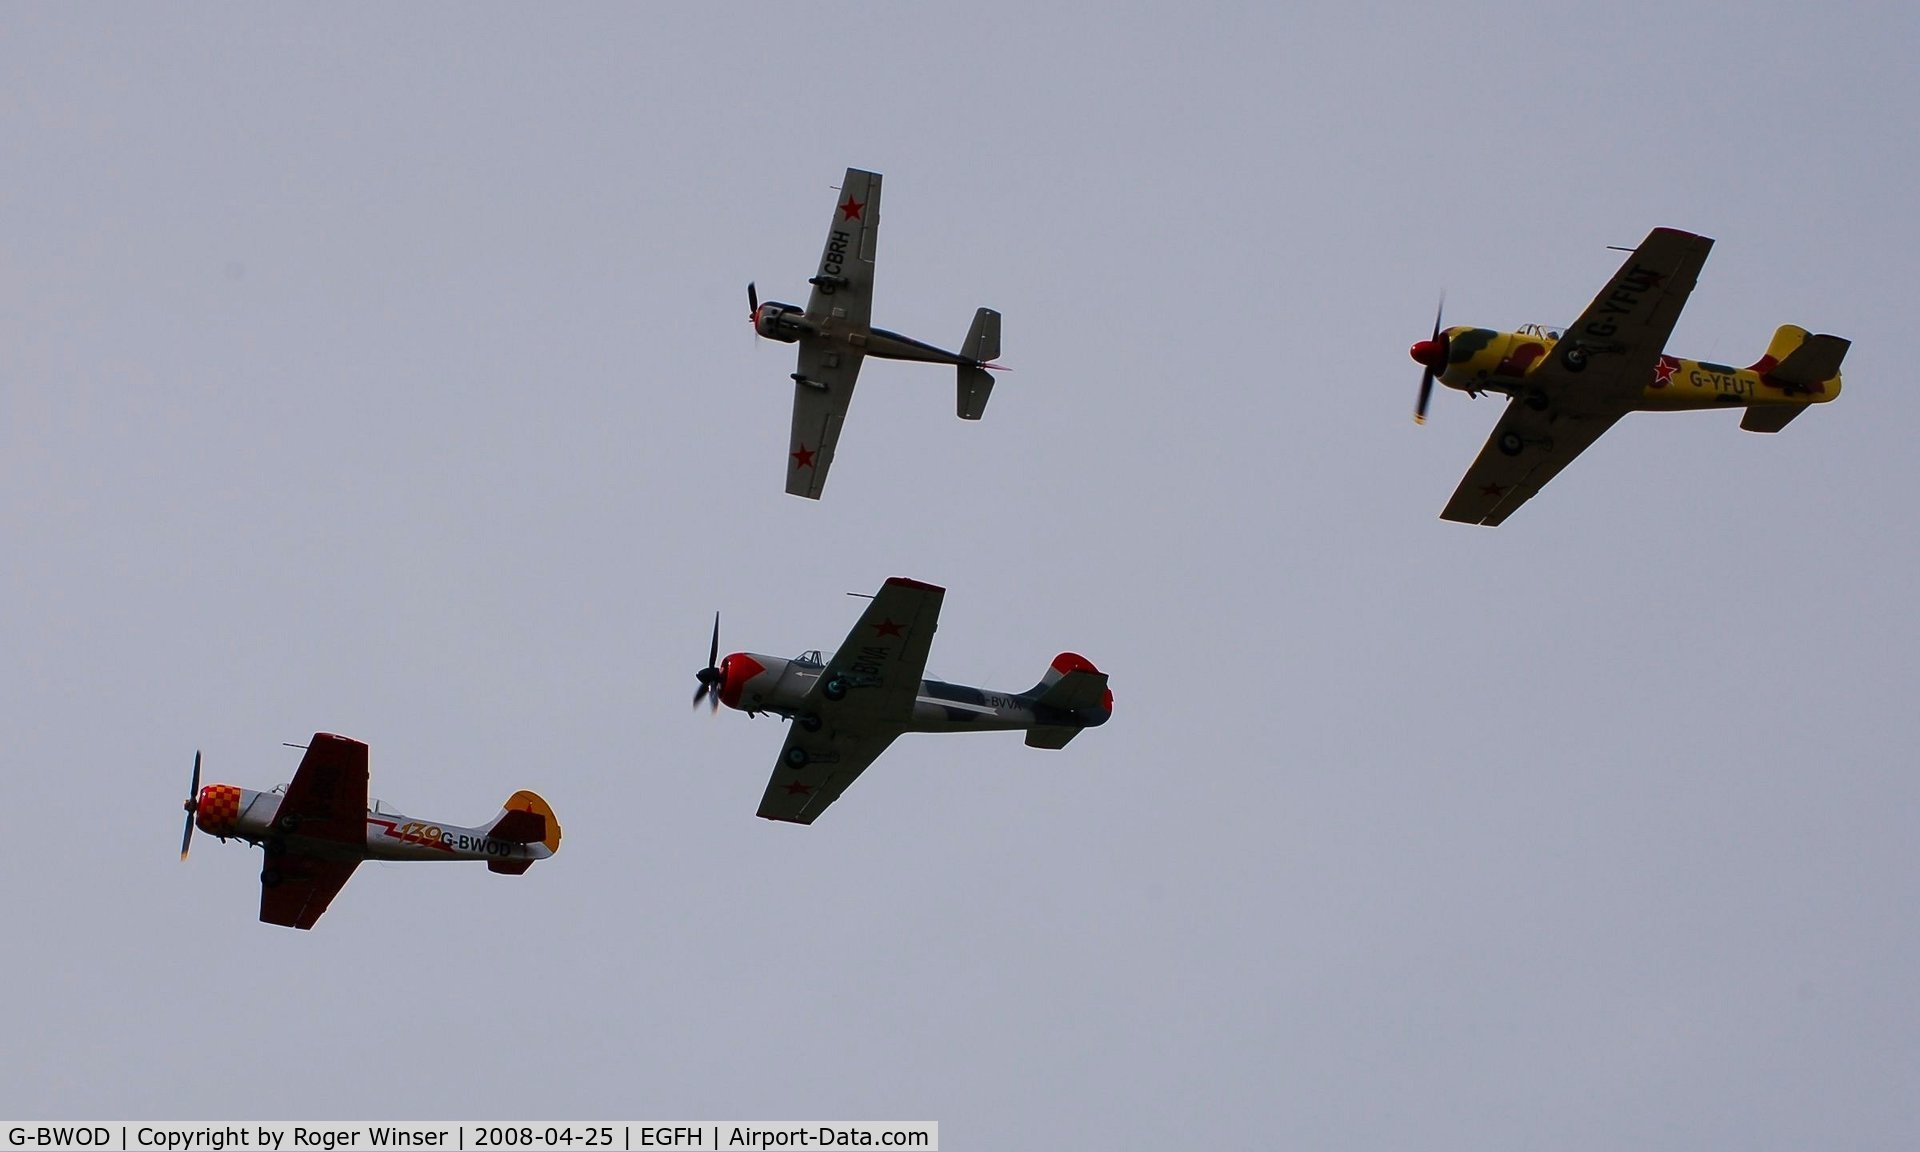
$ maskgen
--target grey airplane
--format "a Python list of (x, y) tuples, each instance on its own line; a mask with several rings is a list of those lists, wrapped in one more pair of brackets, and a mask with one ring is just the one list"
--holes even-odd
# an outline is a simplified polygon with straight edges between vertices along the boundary
[(997, 692), (922, 678), (945, 591), (941, 587), (898, 577), (887, 580), (831, 660), (814, 650), (792, 659), (738, 651), (720, 660), (717, 615), (707, 668), (700, 669), (694, 702), (780, 716), (793, 722), (757, 812), (765, 819), (811, 824), (899, 735), (907, 732), (1024, 731), (1028, 747), (1061, 749), (1083, 729), (1104, 724), (1113, 712), (1108, 677), (1084, 657), (1070, 652), (1056, 656), (1038, 684), (1026, 691)]
[(878, 173), (848, 168), (806, 308), (773, 301), (761, 304), (754, 284), (748, 284), (751, 323), (761, 337), (799, 345), (786, 485), (787, 493), (817, 500), (821, 495), (862, 362), (866, 356), (952, 365), (957, 368), (957, 412), (961, 419), (979, 420), (995, 382), (989, 370), (1000, 349), (1000, 314), (984, 307), (977, 311), (961, 351), (956, 353), (869, 324), (882, 178)]

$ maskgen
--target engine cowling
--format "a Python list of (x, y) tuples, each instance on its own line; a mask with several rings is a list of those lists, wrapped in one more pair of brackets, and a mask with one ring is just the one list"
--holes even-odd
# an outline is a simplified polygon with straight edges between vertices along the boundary
[(812, 331), (811, 327), (804, 318), (804, 311), (792, 305), (770, 302), (761, 306), (755, 315), (755, 328), (760, 336), (784, 342), (795, 342)]

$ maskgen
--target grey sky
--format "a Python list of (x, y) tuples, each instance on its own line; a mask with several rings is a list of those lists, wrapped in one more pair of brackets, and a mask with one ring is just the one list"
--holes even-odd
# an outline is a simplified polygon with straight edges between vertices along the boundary
[[(14, 998), (0, 1071), (0, 1112), (33, 1116), (938, 1118), (948, 1147), (1910, 1148), (1920, 1131), (1914, 652), (1913, 371), (1916, 10), (1910, 5), (1624, 6), (1236, 9), (825, 6), (0, 8), (0, 722), (12, 865), (0, 891)], [(1416, 430), (1414, 341), (1444, 288), (1450, 322), (1566, 322), (1655, 224), (1718, 239), (1672, 345), (1678, 353), (1747, 364), (1786, 321), (1853, 338), (1844, 396), (1767, 438), (1723, 413), (1632, 416), (1497, 531), (1436, 520), (1499, 410), (1445, 391)], [(934, 674), (1022, 689), (1064, 648), (1112, 674), (1115, 720), (1054, 754), (1003, 736), (905, 738), (811, 829), (753, 818), (781, 727), (687, 711), (715, 608), (725, 650), (831, 648), (889, 574), (948, 586)], [(515, 880), (470, 868), (364, 866), (312, 934), (256, 924), (258, 855), (201, 837), (187, 867), (171, 859), (194, 748), (213, 779), (261, 788), (287, 778), (316, 728), (368, 741), (376, 794), (412, 813), (471, 822), (524, 786), (550, 800), (567, 832), (560, 857)], [(980, 425), (954, 420), (950, 372), (870, 363), (819, 506), (780, 492), (792, 351), (751, 338), (743, 289), (800, 300), (846, 166), (887, 175), (874, 321), (951, 346), (981, 304), (1004, 312), (1006, 375)]]

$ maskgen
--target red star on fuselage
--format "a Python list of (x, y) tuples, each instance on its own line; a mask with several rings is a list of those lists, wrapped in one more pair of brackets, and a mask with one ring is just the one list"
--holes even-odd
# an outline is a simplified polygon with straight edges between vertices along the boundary
[(1679, 366), (1679, 360), (1663, 354), (1658, 358), (1654, 371), (1654, 379), (1651, 386), (1658, 388), (1667, 386), (1671, 381), (1672, 376)]
[(815, 453), (802, 445), (789, 455), (794, 459), (796, 468), (813, 467)]
[(849, 195), (845, 201), (839, 205), (839, 209), (842, 214), (844, 220), (862, 219), (862, 214), (864, 207), (864, 203), (856, 201)]
[(891, 636), (901, 638), (903, 625), (893, 622), (889, 618), (873, 625), (876, 632), (876, 638)]

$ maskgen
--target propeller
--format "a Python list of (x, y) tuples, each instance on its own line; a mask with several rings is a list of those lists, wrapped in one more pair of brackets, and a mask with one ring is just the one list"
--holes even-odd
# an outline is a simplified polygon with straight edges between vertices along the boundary
[(1428, 340), (1415, 343), (1409, 351), (1413, 359), (1424, 366), (1414, 417), (1417, 424), (1424, 424), (1434, 381), (1439, 370), (1443, 370), (1448, 362), (1450, 350), (1450, 340), (1444, 335), (1442, 327), (1444, 295), (1437, 307), (1432, 336)]
[(747, 290), (750, 306), (749, 321), (757, 327), (757, 316), (759, 309), (759, 303), (754, 282), (750, 281)]
[(184, 862), (188, 856), (188, 849), (194, 828), (200, 788), (201, 760), (201, 753), (196, 749), (189, 796), (183, 807), (187, 815), (180, 855), (180, 859)]
[(716, 612), (708, 662), (696, 675), (700, 685), (692, 700), (695, 709), (704, 698), (710, 702), (710, 711), (717, 712), (721, 686), (724, 682), (724, 672), (717, 665), (719, 616)]

